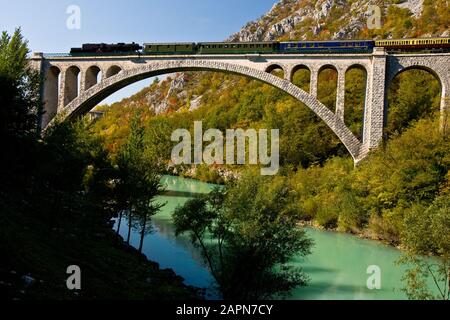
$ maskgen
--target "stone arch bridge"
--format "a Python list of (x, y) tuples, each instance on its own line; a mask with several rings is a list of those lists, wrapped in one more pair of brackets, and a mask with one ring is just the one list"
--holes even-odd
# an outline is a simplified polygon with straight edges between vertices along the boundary
[[(387, 108), (386, 97), (387, 88), (396, 75), (410, 68), (424, 69), (432, 73), (440, 82), (442, 91), (441, 111), (445, 111), (450, 95), (450, 53), (426, 54), (387, 54), (383, 48), (376, 48), (374, 52), (369, 54), (290, 54), (176, 55), (158, 56), (154, 55), (106, 56), (73, 57), (69, 55), (47, 55), (40, 53), (34, 53), (30, 60), (33, 67), (40, 71), (43, 80), (42, 95), (45, 112), (41, 121), (41, 128), (45, 130), (58, 113), (62, 119), (71, 119), (84, 115), (109, 95), (132, 83), (157, 75), (183, 71), (215, 71), (232, 73), (249, 77), (259, 80), (280, 89), (306, 105), (329, 126), (346, 147), (356, 163), (366, 157), (370, 150), (377, 147), (382, 140)], [(362, 69), (366, 72), (366, 85), (363, 132), (361, 141), (347, 128), (344, 121), (345, 107), (345, 73), (355, 67)], [(317, 99), (317, 84), (319, 72), (328, 67), (335, 69), (338, 75), (336, 109), (331, 111)], [(306, 92), (292, 83), (293, 75), (300, 68), (308, 69), (310, 73), (310, 92)], [(283, 69), (284, 79), (269, 73), (275, 69)]]

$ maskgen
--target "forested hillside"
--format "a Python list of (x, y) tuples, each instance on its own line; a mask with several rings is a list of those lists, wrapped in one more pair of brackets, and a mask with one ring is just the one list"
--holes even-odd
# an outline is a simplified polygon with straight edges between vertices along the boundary
[[(194, 120), (202, 120), (204, 128), (216, 128), (223, 130), (230, 128), (280, 128), (280, 163), (283, 167), (282, 174), (289, 182), (298, 199), (296, 203), (299, 221), (307, 221), (318, 226), (361, 234), (407, 248), (410, 252), (432, 253), (449, 258), (448, 246), (418, 244), (425, 238), (412, 237), (405, 226), (423, 222), (416, 212), (443, 212), (438, 223), (450, 234), (449, 189), (450, 142), (447, 133), (439, 130), (441, 85), (432, 74), (422, 70), (410, 70), (398, 76), (388, 90), (389, 106), (384, 145), (356, 168), (346, 150), (329, 128), (306, 107), (289, 96), (267, 85), (242, 77), (218, 73), (187, 73), (172, 75), (163, 81), (156, 81), (138, 94), (106, 108), (106, 116), (92, 125), (92, 132), (101, 136), (113, 156), (129, 133), (129, 121), (136, 112), (140, 113), (141, 124), (145, 127), (145, 147), (153, 161), (167, 167), (173, 145), (170, 141), (170, 133), (177, 128), (192, 128)], [(258, 20), (247, 24), (242, 30), (228, 38), (235, 41), (305, 39), (352, 39), (445, 36), (449, 35), (450, 10), (448, 0), (375, 1), (383, 9), (382, 30), (367, 30), (367, 5), (373, 1), (325, 1), (283, 0), (276, 4), (269, 13)], [(361, 139), (365, 85), (365, 73), (358, 69), (352, 69), (346, 74), (345, 123)], [(331, 111), (335, 109), (337, 73), (330, 68), (319, 74), (318, 97)], [(217, 166), (213, 168), (200, 166), (195, 168), (177, 168), (178, 173), (191, 175), (202, 180), (223, 182), (224, 178)], [(309, 91), (309, 72), (300, 69), (294, 76), (294, 83), (304, 90)], [(247, 168), (227, 167), (221, 169), (243, 171)]]
[[(172, 271), (160, 269), (158, 264), (149, 261), (141, 253), (134, 249), (112, 230), (113, 218), (131, 202), (124, 190), (113, 183), (119, 179), (132, 185), (133, 200), (144, 201), (138, 195), (140, 190), (145, 189), (145, 198), (153, 197), (148, 181), (142, 181), (144, 174), (134, 165), (131, 157), (127, 158), (126, 169), (122, 166), (113, 166), (101, 140), (88, 132), (87, 122), (66, 123), (52, 127), (44, 138), (40, 136), (37, 127), (40, 105), (40, 87), (39, 74), (28, 67), (28, 44), (18, 28), (12, 36), (3, 31), (0, 38), (0, 143), (3, 151), (0, 164), (0, 294), (1, 300), (42, 300), (119, 299), (186, 299), (199, 297), (197, 291), (183, 284), (183, 280)], [(84, 272), (82, 290), (69, 290), (67, 269), (74, 265)], [(136, 176), (140, 178), (140, 182), (130, 181)], [(152, 183), (153, 192), (160, 187)]]

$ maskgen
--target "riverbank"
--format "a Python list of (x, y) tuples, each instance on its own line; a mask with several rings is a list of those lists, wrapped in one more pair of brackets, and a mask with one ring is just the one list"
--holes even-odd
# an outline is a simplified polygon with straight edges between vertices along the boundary
[(331, 232), (339, 234), (343, 234), (347, 235), (354, 236), (360, 239), (375, 241), (393, 248), (403, 251), (406, 249), (400, 244), (395, 243), (382, 238), (378, 236), (368, 229), (359, 230), (345, 231), (340, 230), (337, 228), (327, 228), (319, 224), (313, 220), (302, 220), (297, 223), (301, 227), (305, 227), (312, 228), (317, 230)]
[[(310, 255), (306, 257), (297, 256), (293, 258), (292, 265), (300, 267), (307, 273), (311, 280), (308, 286), (295, 289), (287, 298), (296, 300), (332, 299), (408, 299), (402, 290), (405, 284), (401, 281), (407, 267), (396, 263), (402, 255), (400, 251), (379, 242), (364, 239), (345, 233), (328, 231), (324, 229), (306, 227), (305, 231), (315, 244)], [(206, 299), (213, 299), (217, 297), (215, 291), (214, 280), (208, 269), (200, 252), (186, 236), (176, 236), (172, 218), (172, 214), (176, 207), (182, 205), (191, 198), (197, 195), (207, 193), (215, 186), (196, 180), (164, 175), (162, 182), (170, 192), (157, 197), (157, 202), (166, 204), (159, 213), (152, 217), (154, 232), (144, 237), (143, 251), (151, 260), (158, 261), (161, 266), (172, 269), (186, 279), (185, 283), (206, 289)], [(374, 265), (380, 267), (383, 273), (382, 290), (371, 290), (367, 288), (368, 267)], [(131, 237), (131, 244), (137, 247), (139, 243), (140, 235), (138, 231), (133, 231)], [(127, 221), (122, 221), (121, 236), (127, 238)]]
[[(199, 291), (195, 288), (184, 284), (184, 279), (177, 275), (171, 269), (161, 269), (158, 264), (149, 260), (132, 247), (127, 245), (111, 228), (109, 224), (83, 230), (75, 226), (65, 225), (51, 228), (39, 221), (17, 211), (8, 210), (2, 203), (0, 219), (1, 230), (0, 241), (0, 297), (9, 300), (80, 300), (103, 299), (159, 300), (200, 299)], [(69, 265), (78, 265), (81, 270), (81, 290), (67, 290), (66, 281), (69, 276), (66, 272)]]
[[(240, 173), (227, 168), (218, 166), (197, 168), (196, 166), (184, 167), (177, 166), (179, 167), (168, 167), (166, 173), (171, 176), (184, 178), (215, 185), (223, 185), (228, 181), (239, 178)], [(403, 251), (405, 248), (399, 242), (386, 239), (377, 234), (368, 228), (347, 230), (343, 231), (336, 227), (328, 227), (320, 225), (316, 220), (299, 220), (298, 225), (302, 227), (310, 227), (319, 230), (334, 232), (344, 234), (352, 235), (362, 239), (372, 240), (392, 247)]]

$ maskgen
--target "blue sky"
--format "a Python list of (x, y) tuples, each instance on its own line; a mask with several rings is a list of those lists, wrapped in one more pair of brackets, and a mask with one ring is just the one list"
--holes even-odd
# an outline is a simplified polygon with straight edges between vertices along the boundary
[[(83, 43), (103, 42), (107, 43), (124, 42), (164, 42), (187, 41), (221, 41), (238, 30), (249, 21), (256, 19), (268, 11), (278, 0), (138, 0), (121, 1), (117, 0), (69, 0), (0, 0), (0, 30), (6, 30), (11, 33), (16, 27), (21, 27), (24, 37), (29, 40), (29, 45), (32, 51), (52, 53), (68, 52), (71, 47), (79, 46)], [(81, 30), (69, 30), (66, 25), (69, 16), (66, 9), (71, 5), (77, 5), (81, 11)], [(152, 80), (147, 80), (130, 86), (108, 98), (106, 102), (110, 103), (133, 94)]]

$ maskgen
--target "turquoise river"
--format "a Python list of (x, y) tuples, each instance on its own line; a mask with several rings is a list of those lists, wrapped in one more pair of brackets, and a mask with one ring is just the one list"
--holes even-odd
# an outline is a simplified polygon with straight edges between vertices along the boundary
[[(405, 271), (405, 267), (396, 264), (402, 253), (398, 250), (374, 241), (366, 240), (350, 235), (324, 231), (308, 228), (307, 232), (315, 243), (311, 254), (305, 258), (295, 258), (292, 263), (301, 265), (311, 280), (309, 286), (296, 289), (291, 294), (290, 299), (394, 299), (406, 299), (405, 295), (401, 290), (403, 283), (401, 279)], [(158, 262), (162, 268), (170, 268), (185, 279), (185, 283), (194, 286), (205, 288), (209, 298), (218, 298), (213, 289), (214, 281), (207, 269), (198, 250), (189, 241), (187, 237), (175, 237), (174, 228), (171, 218), (171, 214), (177, 206), (181, 205), (194, 195), (208, 192), (215, 186), (207, 183), (177, 177), (165, 176), (162, 181), (167, 191), (164, 195), (159, 197), (159, 201), (166, 203), (161, 212), (153, 217), (154, 232), (146, 236), (144, 240), (143, 252), (150, 260)], [(367, 272), (368, 266), (378, 266), (381, 273), (381, 289), (370, 290), (367, 285), (367, 281), (370, 276)], [(140, 235), (138, 231), (132, 231), (131, 238), (131, 245), (138, 247)], [(126, 223), (122, 223), (120, 233), (125, 239), (128, 231)]]

